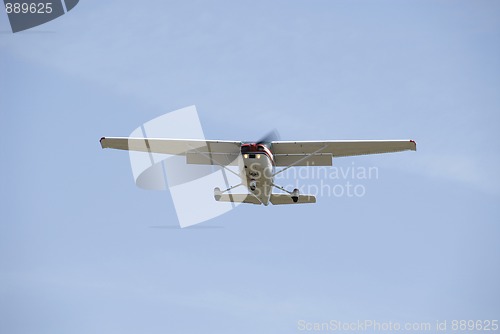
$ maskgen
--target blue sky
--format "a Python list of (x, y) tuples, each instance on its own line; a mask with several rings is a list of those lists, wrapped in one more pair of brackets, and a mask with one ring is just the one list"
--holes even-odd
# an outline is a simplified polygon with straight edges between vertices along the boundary
[[(0, 15), (0, 108), (2, 172), (0, 242), (0, 333), (295, 333), (298, 320), (315, 321), (372, 319), (382, 321), (430, 321), (452, 319), (497, 319), (500, 312), (499, 176), (500, 160), (497, 147), (500, 104), (500, 3), (493, 1), (248, 1), (233, 2), (211, 1), (84, 1), (63, 17), (18, 35), (10, 33), (6, 15)], [(126, 152), (100, 149), (100, 136), (126, 136), (139, 125), (162, 114), (195, 103), (208, 139), (253, 140), (276, 127), (284, 140), (342, 139), (416, 139), (419, 151), (334, 160), (336, 167), (377, 166), (379, 179), (358, 181), (367, 189), (362, 198), (324, 197), (312, 206), (276, 207), (242, 206), (195, 229), (179, 229), (169, 192), (144, 191), (135, 187)]]

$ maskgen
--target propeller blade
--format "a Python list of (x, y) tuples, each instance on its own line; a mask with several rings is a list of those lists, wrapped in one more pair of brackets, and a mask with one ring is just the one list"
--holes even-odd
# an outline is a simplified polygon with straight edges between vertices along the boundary
[(269, 143), (273, 141), (277, 141), (280, 140), (280, 136), (278, 131), (275, 129), (274, 129), (261, 138), (260, 139), (256, 144)]

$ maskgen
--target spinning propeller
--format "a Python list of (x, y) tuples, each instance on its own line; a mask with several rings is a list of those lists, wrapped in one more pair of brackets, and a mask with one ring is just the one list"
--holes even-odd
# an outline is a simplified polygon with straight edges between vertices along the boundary
[(256, 142), (256, 144), (268, 144), (272, 142), (273, 141), (279, 141), (280, 139), (280, 135), (276, 128), (274, 129), (268, 133), (262, 137), (261, 137), (259, 141)]

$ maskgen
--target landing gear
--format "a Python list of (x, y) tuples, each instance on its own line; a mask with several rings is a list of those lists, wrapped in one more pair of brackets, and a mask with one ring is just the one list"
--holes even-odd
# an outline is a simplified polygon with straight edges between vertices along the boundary
[(256, 188), (257, 184), (256, 180), (252, 179), (249, 184), (249, 187), (251, 191), (254, 191)]
[(299, 190), (300, 189), (295, 188), (291, 194), (291, 197), (294, 203), (297, 203), (300, 195)]
[(219, 187), (214, 188), (214, 197), (216, 201), (219, 201), (221, 198), (223, 193), (227, 192), (233, 189), (242, 185), (243, 184), (239, 184), (234, 186), (233, 186), (223, 191), (221, 191)]
[(214, 197), (216, 201), (219, 201), (222, 195), (222, 193), (219, 187), (216, 187), (214, 190)]
[(291, 198), (294, 203), (297, 203), (299, 199), (300, 195), (299, 189), (296, 188), (291, 192), (282, 187), (275, 184), (273, 184), (273, 186), (291, 195)]

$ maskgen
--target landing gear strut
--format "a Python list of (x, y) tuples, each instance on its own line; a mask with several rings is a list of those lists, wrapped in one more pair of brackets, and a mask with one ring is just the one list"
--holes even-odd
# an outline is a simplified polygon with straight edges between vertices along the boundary
[(233, 186), (223, 191), (221, 191), (219, 187), (214, 188), (214, 197), (216, 201), (219, 201), (222, 196), (222, 194), (231, 190), (242, 185), (243, 184), (240, 184)]

